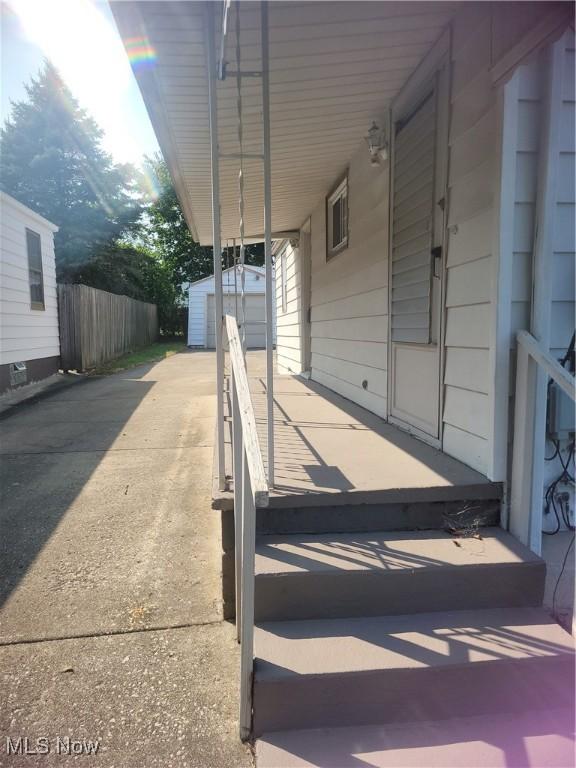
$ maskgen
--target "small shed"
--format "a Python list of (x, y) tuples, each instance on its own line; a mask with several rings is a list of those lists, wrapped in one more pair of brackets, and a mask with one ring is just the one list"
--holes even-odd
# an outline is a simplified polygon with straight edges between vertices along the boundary
[(60, 351), (54, 244), (54, 233), (58, 231), (58, 227), (5, 193), (0, 192), (1, 225), (0, 272), (0, 394), (21, 385), (42, 379), (57, 372), (60, 364)]
[[(215, 280), (213, 275), (188, 285), (188, 309), (189, 313), (188, 332), (188, 347), (215, 348), (215, 311), (214, 306)], [(244, 266), (245, 282), (244, 288), (245, 302), (247, 348), (256, 349), (266, 347), (265, 328), (265, 267)], [(241, 282), (240, 267), (223, 270), (224, 314), (236, 315), (239, 326), (241, 322)], [(275, 301), (273, 301), (274, 320), (273, 331), (275, 342)], [(271, 294), (274, 296), (274, 286)]]

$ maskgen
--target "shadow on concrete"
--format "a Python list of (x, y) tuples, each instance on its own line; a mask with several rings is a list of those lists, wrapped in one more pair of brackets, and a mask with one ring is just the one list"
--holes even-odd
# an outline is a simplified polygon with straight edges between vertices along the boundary
[[(275, 442), (275, 492), (281, 494), (362, 492), (367, 490), (414, 489), (445, 486), (489, 486), (484, 476), (437, 449), (416, 438), (320, 384), (297, 377), (280, 377), (275, 380), (274, 405)], [(252, 395), (263, 455), (266, 459), (266, 383), (263, 378), (253, 379)]]
[[(256, 678), (264, 684), (288, 683), (286, 696), (293, 695), (291, 687), (305, 676), (309, 678), (305, 690), (309, 707), (318, 706), (320, 694), (315, 695), (316, 680), (325, 679), (339, 701), (337, 719), (345, 712), (348, 725), (358, 724), (358, 728), (350, 729), (350, 741), (336, 746), (343, 733), (331, 738), (325, 730), (323, 739), (295, 740), (285, 747), (311, 765), (363, 766), (362, 754), (384, 750), (436, 747), (467, 742), (493, 745), (502, 751), (502, 766), (561, 765), (565, 763), (530, 761), (524, 751), (527, 737), (543, 734), (561, 734), (573, 741), (574, 696), (573, 685), (573, 655), (568, 635), (566, 643), (558, 642), (542, 633), (539, 626), (531, 633), (531, 624), (542, 625), (542, 612), (535, 613), (533, 621), (526, 612), (519, 626), (485, 623), (470, 611), (452, 613), (452, 621), (447, 623), (447, 614), (440, 614), (437, 623), (422, 615), (387, 617), (384, 623), (359, 619), (337, 620), (338, 633), (346, 637), (350, 662), (359, 669), (334, 673), (328, 650), (323, 674), (303, 656), (294, 658), (295, 668), (288, 669), (271, 662), (257, 660)], [(334, 621), (265, 622), (265, 629), (283, 639), (298, 642), (312, 637), (317, 640), (334, 638)], [(364, 698), (373, 703), (376, 723), (387, 711), (392, 721), (362, 742), (362, 720), (355, 715)], [(361, 660), (371, 646), (384, 650), (382, 657), (390, 663), (381, 670), (372, 668), (373, 659)], [(541, 730), (545, 718), (557, 707), (562, 716)], [(472, 752), (467, 759), (462, 757), (458, 765), (482, 765)], [(482, 728), (482, 717), (494, 717), (490, 727)], [(335, 719), (327, 712), (325, 727), (330, 728)], [(518, 730), (511, 729), (509, 718), (518, 718)], [(415, 761), (388, 763), (408, 766), (421, 764)], [(453, 761), (434, 761), (434, 765), (455, 765)], [(327, 702), (327, 693), (320, 682), (318, 689)], [(337, 673), (338, 684), (331, 683)]]
[(562, 758), (569, 755), (574, 738), (570, 714), (561, 710), (525, 714), (513, 717), (499, 716), (482, 716), (458, 720), (341, 728), (337, 729), (274, 733), (266, 736), (266, 744), (274, 748), (297, 756), (311, 766), (337, 766), (341, 768), (370, 768), (379, 763), (378, 757), (389, 756), (385, 764), (397, 764), (405, 767), (425, 765), (427, 760), (434, 760), (434, 765), (498, 765), (502, 768), (518, 768), (544, 764), (540, 760), (545, 759), (547, 765), (563, 765)]
[[(4, 603), (24, 576), (60, 522), (128, 421), (155, 383), (138, 380), (152, 368), (153, 364), (139, 367), (123, 376), (82, 379), (83, 384), (44, 394), (40, 399), (12, 408), (9, 419), (3, 421), (0, 455), (0, 606)], [(74, 455), (74, 471), (70, 473), (70, 455)]]
[(277, 546), (275, 537), (269, 544), (269, 537), (263, 536), (258, 543), (259, 554), (272, 560), (307, 571), (316, 568), (318, 564), (316, 555), (322, 558), (322, 572), (350, 572), (343, 567), (326, 562), (325, 557), (333, 555), (340, 562), (358, 566), (364, 569), (379, 571), (406, 569), (411, 570), (417, 567), (442, 566), (446, 565), (446, 561), (418, 554), (400, 552), (374, 536), (374, 540), (362, 539), (354, 540), (353, 534), (344, 541), (333, 541), (325, 540), (321, 544), (306, 540), (295, 535), (291, 550)]

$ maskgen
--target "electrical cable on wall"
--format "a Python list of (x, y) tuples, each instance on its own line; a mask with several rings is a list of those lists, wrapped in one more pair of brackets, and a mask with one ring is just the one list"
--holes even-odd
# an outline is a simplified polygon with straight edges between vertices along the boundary
[[(552, 510), (555, 520), (555, 529), (550, 531), (542, 530), (545, 535), (556, 535), (562, 528), (562, 521), (568, 530), (576, 530), (574, 525), (570, 520), (569, 493), (556, 494), (559, 485), (574, 485), (574, 474), (570, 472), (570, 466), (574, 458), (575, 448), (575, 442), (573, 438), (567, 448), (567, 461), (563, 460), (560, 439), (550, 439), (555, 449), (551, 456), (545, 457), (545, 461), (559, 460), (562, 468), (560, 474), (548, 484), (544, 497), (544, 514), (548, 516)], [(564, 368), (568, 362), (568, 368), (574, 373), (576, 334), (573, 334), (569, 345), (564, 356), (559, 362)], [(558, 510), (560, 506), (560, 515)]]
[(573, 533), (565, 554), (559, 575), (554, 588), (552, 602), (552, 612), (555, 617), (559, 618), (556, 608), (556, 602), (557, 594), (568, 560), (569, 555), (573, 548), (576, 535), (575, 533)]

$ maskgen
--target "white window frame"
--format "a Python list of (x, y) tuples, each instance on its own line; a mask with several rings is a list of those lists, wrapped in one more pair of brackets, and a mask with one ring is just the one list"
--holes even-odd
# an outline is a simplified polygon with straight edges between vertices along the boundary
[[(346, 175), (339, 183), (330, 195), (326, 199), (326, 229), (327, 259), (329, 259), (347, 248), (349, 236), (348, 225), (348, 176)], [(340, 208), (342, 239), (337, 243), (333, 243), (334, 221), (334, 207), (338, 201), (342, 201)]]
[[(30, 308), (33, 310), (45, 311), (45, 297), (43, 267), (42, 240), (40, 233), (26, 227), (26, 244), (28, 271), (28, 278), (30, 294)], [(37, 242), (39, 251), (39, 264), (34, 264), (32, 260), (31, 246), (31, 237)], [(40, 299), (34, 298), (32, 291), (34, 285), (39, 285), (41, 295)]]

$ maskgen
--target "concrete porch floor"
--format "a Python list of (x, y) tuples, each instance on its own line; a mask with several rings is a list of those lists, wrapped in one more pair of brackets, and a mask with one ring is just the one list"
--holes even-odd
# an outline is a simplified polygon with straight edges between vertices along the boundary
[[(421, 499), (428, 501), (462, 499), (464, 489), (468, 498), (493, 498), (500, 493), (484, 476), (438, 450), (411, 436), (321, 385), (298, 377), (276, 375), (274, 379), (275, 485), (269, 506), (287, 506), (297, 497), (299, 506), (332, 504), (415, 501)], [(262, 450), (266, 466), (267, 442), (265, 356), (264, 351), (254, 351), (247, 354), (248, 373)], [(233, 499), (231, 493), (214, 491), (214, 507), (220, 509), (230, 508)], [(226, 473), (231, 474), (230, 426), (229, 419), (226, 434)]]

